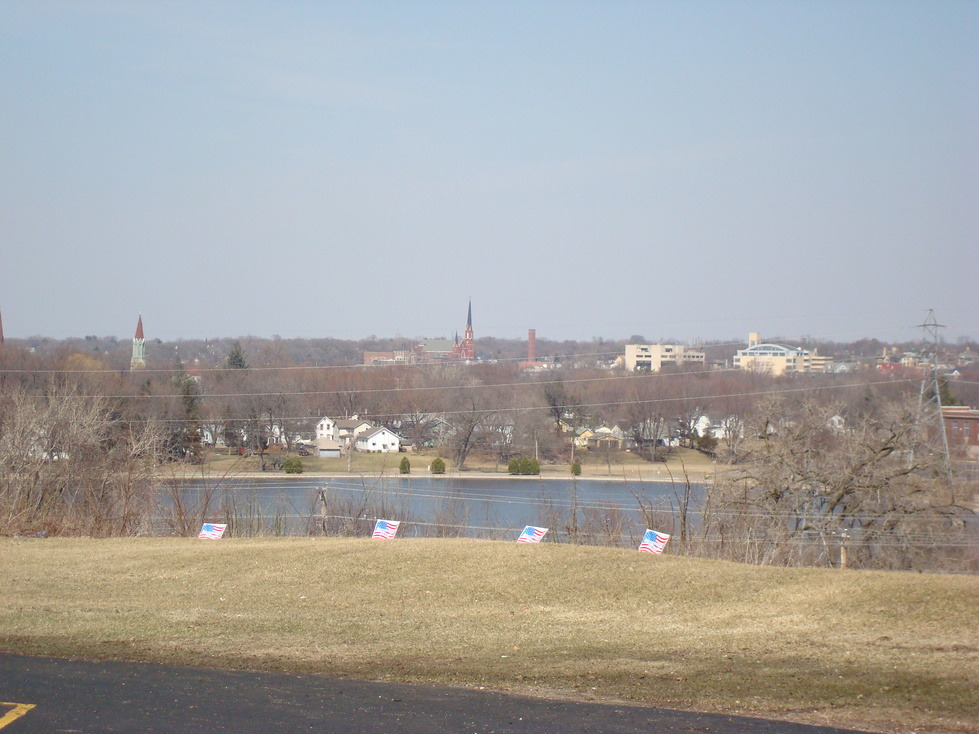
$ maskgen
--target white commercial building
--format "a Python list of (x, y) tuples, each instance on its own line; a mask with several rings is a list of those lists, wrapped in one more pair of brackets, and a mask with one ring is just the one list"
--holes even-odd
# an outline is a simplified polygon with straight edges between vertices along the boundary
[(767, 372), (775, 376), (796, 372), (811, 372), (811, 356), (808, 350), (790, 346), (762, 342), (759, 333), (751, 333), (748, 339), (748, 347), (737, 351), (733, 361), (734, 367), (743, 370)]

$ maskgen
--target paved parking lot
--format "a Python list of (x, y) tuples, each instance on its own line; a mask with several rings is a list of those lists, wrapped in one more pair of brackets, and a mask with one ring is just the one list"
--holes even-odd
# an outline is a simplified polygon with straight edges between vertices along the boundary
[(135, 663), (72, 661), (0, 654), (0, 734), (75, 732), (399, 732), (427, 734), (555, 732), (609, 734), (633, 732), (734, 734), (744, 732), (767, 732), (785, 734), (841, 734), (844, 730), (752, 719), (649, 708), (544, 700), (476, 690), (416, 685), (374, 683), (318, 676), (234, 671)]

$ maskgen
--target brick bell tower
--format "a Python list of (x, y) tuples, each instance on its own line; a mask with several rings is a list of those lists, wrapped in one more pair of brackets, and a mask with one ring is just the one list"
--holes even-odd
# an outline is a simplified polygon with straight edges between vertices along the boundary
[(456, 350), (460, 359), (470, 361), (475, 359), (474, 335), (472, 324), (472, 316), (471, 299), (468, 308), (467, 322), (463, 338), (461, 342), (457, 345)]

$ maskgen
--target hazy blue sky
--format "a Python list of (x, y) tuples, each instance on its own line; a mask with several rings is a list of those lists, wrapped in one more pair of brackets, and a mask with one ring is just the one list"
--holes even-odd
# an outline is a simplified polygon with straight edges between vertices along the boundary
[(470, 296), (477, 336), (522, 337), (530, 326), (546, 338), (723, 338), (747, 334), (910, 339), (928, 307), (950, 326), (946, 336), (979, 338), (979, 2), (212, 2), (56, 2), (4, 0), (0, 7), (0, 307), (7, 336), (131, 335), (141, 310), (149, 339), (237, 336), (441, 336), (462, 330)]

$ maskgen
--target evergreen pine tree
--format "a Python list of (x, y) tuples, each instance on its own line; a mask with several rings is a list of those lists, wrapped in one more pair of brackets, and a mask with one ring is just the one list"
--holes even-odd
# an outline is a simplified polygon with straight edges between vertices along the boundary
[(241, 347), (240, 343), (236, 341), (232, 346), (227, 358), (227, 366), (232, 369), (247, 369), (248, 365)]

